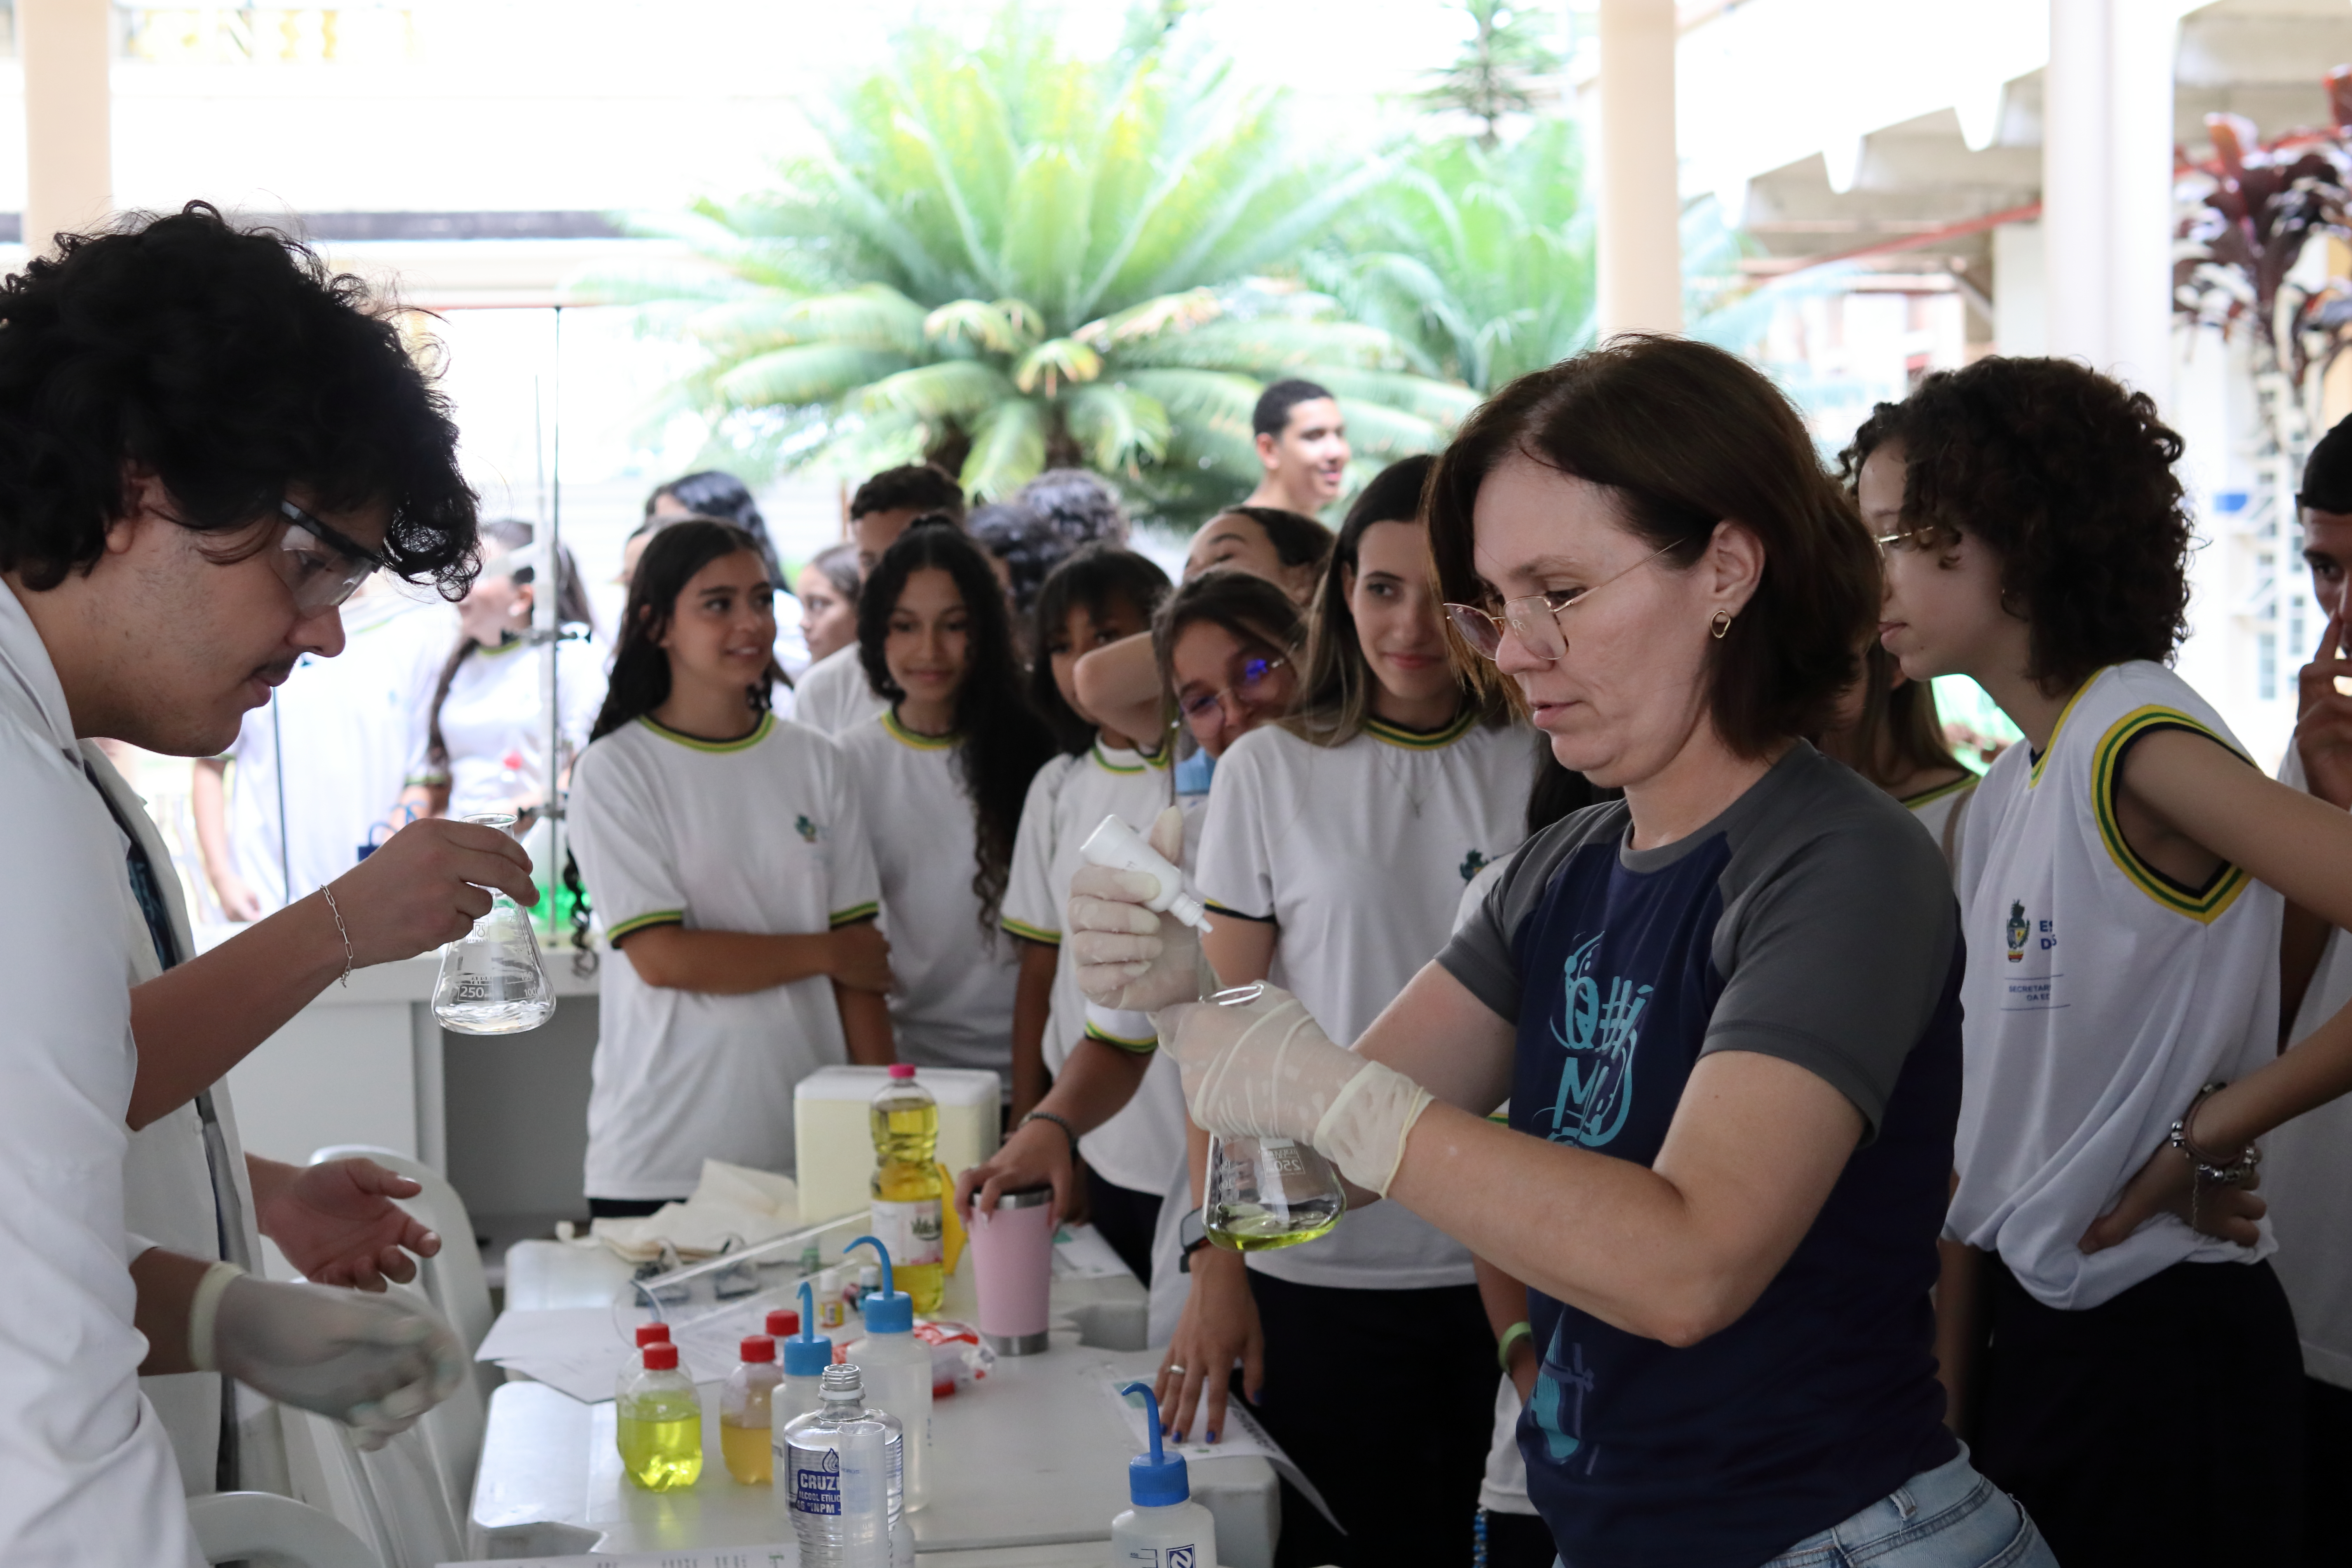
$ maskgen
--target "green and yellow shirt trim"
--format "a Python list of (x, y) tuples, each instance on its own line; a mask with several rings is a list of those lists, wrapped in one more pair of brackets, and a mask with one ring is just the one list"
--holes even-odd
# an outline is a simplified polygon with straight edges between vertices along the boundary
[(2120, 827), (2116, 807), (2123, 758), (2133, 742), (2158, 730), (2179, 730), (2209, 738), (2252, 764), (2251, 760), (2201, 721), (2178, 710), (2152, 705), (2140, 707), (2118, 719), (2096, 742), (2093, 766), (2094, 808), (2103, 843), (2114, 863), (2136, 887), (2161, 907), (2210, 925), (2230, 908), (2252, 880), (2242, 868), (2224, 862), (2201, 888), (2189, 888), (2147, 863), (2129, 846)]
[(932, 736), (915, 731), (904, 725), (894, 710), (887, 710), (880, 717), (879, 721), (889, 735), (903, 744), (919, 751), (940, 751), (951, 749), (960, 743), (961, 736)]
[(838, 929), (844, 926), (877, 917), (878, 913), (878, 901), (868, 901), (861, 904), (831, 913), (829, 917), (829, 929)]
[(1084, 1032), (1086, 1037), (1099, 1041), (1133, 1055), (1149, 1055), (1157, 1050), (1158, 1042), (1156, 1035), (1137, 1038), (1125, 1037), (1115, 1035), (1088, 1021)]
[(2053, 728), (2049, 742), (2037, 755), (2033, 756), (2027, 787), (2031, 789), (2038, 785), (2048, 759), (2054, 751), (2067, 721), (2084, 694), (2096, 680), (2102, 669), (2084, 681), (2069, 699)]
[(1964, 777), (1912, 795), (1900, 798), (1899, 803), (1906, 808), (1915, 810), (1973, 787), (1981, 782), (1978, 776), (1964, 770)]
[(1382, 742), (1403, 749), (1421, 751), (1434, 751), (1450, 745), (1468, 733), (1480, 721), (1483, 713), (1475, 705), (1469, 705), (1453, 722), (1435, 731), (1418, 731), (1402, 728), (1380, 720), (1367, 718), (1363, 731)]
[(650, 912), (612, 924), (607, 929), (607, 943), (616, 944), (625, 938), (643, 930), (662, 925), (683, 925), (685, 912), (679, 909)]
[(709, 753), (737, 752), (752, 748), (769, 736), (777, 721), (772, 714), (762, 714), (759, 722), (749, 734), (732, 741), (711, 741), (676, 731), (661, 724), (649, 716), (640, 716), (637, 722), (657, 736), (691, 750)]
[(1062, 939), (1060, 932), (1037, 927), (1006, 917), (1000, 917), (1000, 926), (1006, 933), (1018, 939), (1043, 945), (1059, 947)]
[(1164, 772), (1170, 764), (1167, 748), (1156, 753), (1132, 753), (1139, 759), (1131, 764), (1111, 762), (1098, 740), (1091, 747), (1091, 757), (1097, 765), (1112, 773), (1126, 775), (1139, 774), (1150, 772)]

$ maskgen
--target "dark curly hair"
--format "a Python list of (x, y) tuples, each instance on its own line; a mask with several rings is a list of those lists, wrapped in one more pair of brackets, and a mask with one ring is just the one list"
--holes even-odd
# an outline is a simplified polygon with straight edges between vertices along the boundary
[(965, 674), (954, 701), (955, 763), (974, 812), (975, 869), (971, 887), (980, 905), (980, 928), (993, 942), (1021, 816), (1031, 781), (1055, 752), (1053, 734), (1024, 697), (1005, 596), (982, 551), (949, 518), (931, 524), (918, 521), (884, 552), (868, 577), (857, 605), (859, 660), (874, 690), (895, 705), (906, 695), (890, 675), (885, 651), (890, 620), (909, 578), (919, 570), (946, 571), (959, 591), (968, 618)]
[(1906, 464), (1903, 519), (1913, 531), (1949, 541), (1964, 531), (1981, 539), (2000, 556), (2002, 601), (2030, 626), (2030, 674), (2050, 696), (2072, 689), (2105, 665), (2137, 659), (2168, 662), (2186, 632), (2187, 563), (2193, 533), (2175, 466), (2184, 451), (2183, 438), (2161, 422), (2153, 400), (2068, 359), (1990, 357), (1958, 371), (1932, 374), (1902, 403), (1878, 405), (1840, 457), (1842, 476), (1851, 489), (1873, 451), (1899, 442)]
[(46, 591), (100, 560), (108, 526), (124, 513), (126, 464), (152, 469), (167, 489), (181, 525), (205, 533), (242, 530), (275, 514), (290, 481), (311, 487), (325, 511), (383, 503), (390, 514), (382, 552), (401, 577), (436, 583), (446, 599), (462, 597), (475, 569), (478, 500), (459, 472), (449, 406), (412, 356), (388, 307), (359, 278), (333, 273), (299, 240), (265, 228), (241, 230), (200, 201), (172, 216), (130, 215), (107, 232), (59, 237), (57, 254), (37, 258), (0, 284), (0, 568), (20, 572), (29, 588)]
[[(1484, 479), (1510, 457), (1522, 457), (1612, 491), (1628, 529), (1685, 570), (1705, 552), (1719, 522), (1737, 520), (1762, 542), (1766, 564), (1749, 604), (1710, 647), (1710, 713), (1717, 731), (1735, 752), (1758, 757), (1784, 739), (1817, 732), (1858, 672), (1857, 651), (1875, 625), (1881, 593), (1880, 562), (1849, 498), (1825, 470), (1797, 410), (1761, 374), (1734, 354), (1685, 339), (1632, 333), (1507, 384), (1471, 416), (1439, 460), (1423, 499), (1441, 596), (1447, 601), (1497, 607), (1474, 568), (1474, 506)], [(1479, 664), (1449, 629), (1459, 664)]]

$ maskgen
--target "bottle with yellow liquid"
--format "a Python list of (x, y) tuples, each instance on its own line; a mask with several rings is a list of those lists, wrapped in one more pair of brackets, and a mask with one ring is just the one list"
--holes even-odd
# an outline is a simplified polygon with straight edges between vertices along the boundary
[(944, 1292), (943, 1184), (936, 1160), (939, 1121), (936, 1101), (916, 1080), (915, 1067), (902, 1063), (890, 1066), (888, 1084), (871, 1101), (870, 1125), (877, 1155), (877, 1168), (871, 1183), (871, 1231), (887, 1247), (898, 1287), (910, 1297), (915, 1311), (929, 1314), (939, 1310)]
[(616, 1442), (625, 1470), (637, 1485), (652, 1491), (670, 1491), (692, 1488), (703, 1468), (702, 1414), (699, 1396), (690, 1378), (678, 1370), (678, 1349), (670, 1342), (646, 1343), (642, 1352), (643, 1370), (620, 1391), (616, 1409)]
[(768, 1334), (746, 1336), (740, 1345), (740, 1363), (730, 1374), (721, 1392), (719, 1428), (722, 1460), (733, 1479), (744, 1485), (768, 1485), (772, 1478), (772, 1394), (783, 1375), (777, 1363), (776, 1341)]

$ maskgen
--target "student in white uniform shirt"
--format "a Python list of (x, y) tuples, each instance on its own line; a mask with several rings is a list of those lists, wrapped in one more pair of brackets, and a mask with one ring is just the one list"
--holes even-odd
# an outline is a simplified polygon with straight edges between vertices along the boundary
[[(1169, 595), (1154, 616), (1150, 634), (1167, 688), (1202, 759), (1213, 759), (1251, 729), (1286, 715), (1295, 697), (1306, 637), (1305, 621), (1293, 599), (1270, 581), (1239, 571), (1215, 569), (1186, 583)], [(1139, 1050), (1105, 1037), (1143, 1037), (1149, 1021), (1085, 1003), (1086, 1030), (1053, 1077), (1052, 1086), (990, 1160), (959, 1176), (958, 1205), (992, 1207), (1000, 1193), (1051, 1184), (1066, 1212), (1072, 1202), (1078, 1143), (1128, 1107), (1156, 1064), (1157, 1044)], [(1136, 1270), (1150, 1288), (1149, 1343), (1165, 1343), (1181, 1310), (1188, 1284), (1179, 1223), (1190, 1205), (1190, 1173), (1181, 1158), (1171, 1162), (1145, 1269)], [(1191, 862), (1206, 805), (1206, 793), (1179, 798), (1183, 837), (1178, 865)], [(1127, 814), (1147, 808), (1157, 784), (1148, 795), (1117, 805), (1132, 826), (1144, 829), (1150, 819)], [(1057, 765), (1065, 775), (1086, 761)], [(1073, 823), (1084, 820), (1083, 808), (1069, 812)], [(1053, 948), (1058, 980), (1059, 942)], [(1076, 694), (1064, 699), (1077, 711)]]
[[(440, 669), (412, 756), (396, 821), (416, 815), (461, 816), (507, 812), (526, 818), (546, 801), (551, 783), (542, 664), (528, 638), (539, 582), (546, 576), (546, 547), (533, 543), (531, 524), (507, 519), (484, 525), (483, 532), (500, 547), (488, 552), (480, 575), (458, 606), (459, 635)], [(557, 646), (557, 696), (562, 752), (552, 773), (559, 789), (604, 698), (604, 650), (593, 639), (592, 611), (568, 549), (562, 554), (558, 608), (563, 637)]]
[(2287, 1053), (2276, 1055), (2281, 893), (2337, 924), (2352, 924), (2352, 819), (2253, 770), (2215, 711), (2163, 664), (2181, 636), (2191, 523), (2173, 467), (2182, 447), (2148, 401), (2069, 361), (1995, 359), (1931, 377), (1902, 405), (1881, 405), (1845, 456), (1867, 525), (1888, 541), (1884, 641), (1915, 679), (1964, 672), (1984, 686), (2027, 737), (1996, 762), (1973, 803), (1958, 885), (1970, 960), (1966, 984), (1966, 1077), (1948, 1237), (1958, 1241), (1938, 1294), (1940, 1357), (1982, 1470), (2031, 1510), (2062, 1562), (2077, 1564), (2292, 1561), (2300, 1550), (2303, 1394), (2294, 1323), (2267, 1258), (2274, 1243), (2243, 1183), (2256, 1139), (2352, 1086), (2352, 1013), (2338, 1012)]
[(867, 829), (880, 886), (881, 919), (898, 984), (888, 1000), (898, 1059), (918, 1066), (992, 1070), (1012, 1093), (1017, 943), (996, 929), (1015, 859), (1015, 837), (1032, 781), (1052, 752), (1052, 735), (1024, 700), (1005, 602), (984, 555), (960, 530), (942, 522), (912, 528), (887, 550), (867, 577), (859, 605), (859, 652), (872, 680), (890, 699), (890, 709), (838, 738)]
[(721, 470), (700, 470), (660, 485), (646, 498), (644, 522), (625, 549), (624, 587), (643, 549), (637, 539), (674, 521), (698, 516), (733, 524), (750, 533), (776, 586), (774, 607), (779, 627), (773, 652), (788, 688), (812, 663), (812, 652), (802, 635), (802, 605), (787, 585), (783, 569), (762, 515), (748, 486), (738, 477)]
[(335, 659), (304, 656), (267, 704), (246, 714), (236, 742), (221, 758), (199, 759), (192, 784), (192, 810), (206, 877), (225, 918), (247, 922), (311, 892), (358, 863), (363, 848), (381, 838), (386, 804), (402, 793), (420, 727), (456, 631), (455, 614), (437, 598), (420, 602), (380, 577), (342, 612), (346, 647)]
[[(1290, 719), (1245, 735), (1218, 762), (1194, 875), (1215, 923), (1202, 948), (1227, 985), (1268, 979), (1295, 994), (1339, 1045), (1350, 1044), (1447, 942), (1464, 886), (1519, 843), (1536, 756), (1527, 731), (1507, 723), (1500, 691), (1482, 701), (1454, 672), (1431, 584), (1420, 494), (1433, 458), (1392, 464), (1351, 507), (1316, 604), (1305, 690)], [(1225, 1368), (1243, 1359), (1244, 1388), (1269, 1430), (1322, 1489), (1351, 1536), (1377, 1532), (1391, 1556), (1428, 1561), (1457, 1543), (1475, 1508), (1481, 1458), (1474, 1443), (1437, 1458), (1416, 1479), (1411, 1503), (1348, 1478), (1352, 1455), (1369, 1426), (1391, 1418), (1391, 1395), (1352, 1367), (1412, 1363), (1429, 1398), (1424, 1418), (1481, 1431), (1489, 1416), (1493, 1349), (1466, 1248), (1398, 1205), (1381, 1205), (1312, 1245), (1248, 1257), (1207, 1247), (1194, 1254), (1192, 1292), (1160, 1380), (1163, 1405), (1183, 1422), (1205, 1394), (1212, 1428), (1221, 1426)], [(1349, 1552), (1310, 1508), (1285, 1509), (1285, 1538), (1333, 1560)], [(1356, 1347), (1344, 1366), (1328, 1352), (1333, 1334)]]
[(1901, 802), (1936, 839), (1948, 865), (1958, 868), (1969, 806), (1979, 778), (1954, 757), (1944, 737), (1932, 685), (1906, 678), (1899, 665), (1874, 638), (1863, 655), (1864, 677), (1843, 696), (1833, 722), (1819, 739), (1819, 750), (1847, 765)]
[[(881, 471), (862, 483), (849, 501), (849, 529), (862, 578), (869, 574), (884, 552), (919, 518), (941, 514), (961, 523), (965, 512), (964, 498), (954, 479), (930, 465), (908, 465)], [(879, 715), (889, 704), (873, 687), (854, 644), (815, 661), (795, 685), (795, 717), (800, 722), (835, 737)]]
[[(1049, 576), (1037, 600), (1034, 636), (1043, 654), (1031, 671), (1032, 701), (1054, 725), (1062, 752), (1039, 771), (1022, 810), (1013, 881), (1003, 908), (1004, 930), (1021, 943), (1021, 998), (1013, 1041), (1013, 1119), (1024, 1123), (1074, 1060), (1088, 1058), (1125, 1090), (1117, 1111), (1076, 1124), (1048, 1110), (1041, 1115), (1085, 1161), (1092, 1221), (1139, 1279), (1150, 1282), (1152, 1241), (1160, 1208), (1184, 1151), (1181, 1096), (1172, 1066), (1157, 1063), (1150, 1021), (1136, 1016), (1091, 1013), (1078, 990), (1061, 944), (1062, 913), (1084, 842), (1108, 815), (1144, 829), (1173, 801), (1164, 735), (1129, 734), (1098, 724), (1076, 701), (1072, 668), (1084, 653), (1147, 630), (1169, 584), (1164, 573), (1140, 554), (1097, 544), (1076, 552)], [(1104, 1053), (1125, 1053), (1140, 1071), (1120, 1072)]]
[(664, 529), (647, 548), (634, 577), (604, 706), (575, 771), (568, 814), (577, 871), (615, 952), (601, 963), (601, 1022), (588, 1114), (585, 1192), (597, 1216), (637, 1216), (691, 1194), (706, 1157), (785, 1173), (793, 1168), (793, 1098), (796, 1082), (821, 1066), (891, 1061), (887, 945), (873, 927), (878, 892), (855, 780), (835, 742), (766, 710), (774, 679), (772, 584), (751, 536), (729, 525), (692, 521)]
[(194, 1135), (179, 1166), (250, 1213), (227, 1115), (170, 1120), (340, 973), (424, 950), (468, 929), (496, 888), (535, 902), (520, 849), (487, 828), (431, 824), (324, 889), (198, 959), (156, 973), (184, 944), (136, 800), (78, 739), (101, 734), (170, 755), (215, 755), (299, 656), (341, 650), (336, 607), (373, 569), (460, 581), (474, 542), (473, 499), (455, 467), (455, 432), (389, 321), (301, 247), (268, 235), (240, 235), (203, 205), (110, 235), (72, 240), (0, 286), (0, 478), (9, 495), (0, 538), (0, 792), (25, 822), (0, 930), (0, 966), (18, 1022), (5, 1037), (6, 1126), (0, 1130), (0, 1269), (10, 1279), (12, 1313), (0, 1349), (0, 1558), (13, 1563), (195, 1561), (166, 1435), (132, 1377), (206, 1369), (380, 1431), (407, 1424), (464, 1372), (449, 1333), (415, 1310), (345, 1293), (257, 1282), (221, 1259), (218, 1243), (177, 1255), (127, 1234), (125, 1210), (157, 1217), (125, 1168), (130, 1127)]

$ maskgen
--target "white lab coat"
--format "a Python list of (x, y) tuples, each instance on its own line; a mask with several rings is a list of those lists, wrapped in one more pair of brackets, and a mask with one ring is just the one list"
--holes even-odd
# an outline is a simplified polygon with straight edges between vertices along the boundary
[(0, 1271), (8, 1287), (0, 1332), (0, 1558), (14, 1568), (102, 1563), (198, 1564), (174, 1458), (161, 1422), (137, 1384), (147, 1345), (135, 1330), (124, 1206), (125, 1118), (136, 1066), (129, 1016), (127, 933), (142, 923), (126, 876), (123, 838), (85, 773), (56, 669), (15, 592), (0, 583), (0, 820), (8, 823), (11, 870), (0, 906), (0, 992), (9, 1010), (0, 1040)]
[[(125, 1168), (126, 1220), (137, 1244), (146, 1241), (191, 1257), (219, 1259), (223, 1252), (220, 1205), (215, 1204), (199, 1106), (192, 1100), (131, 1135)], [(217, 1490), (223, 1379), (219, 1373), (186, 1373), (142, 1377), (139, 1384), (165, 1426), (189, 1496)], [(182, 961), (196, 953), (183, 894), (168, 849), (140, 797), (94, 742), (83, 742), (80, 757), (142, 843), (162, 895)], [(250, 1390), (242, 1390), (237, 1448), (239, 1489), (289, 1490), (282, 1437), (274, 1404)], [(230, 1261), (259, 1273), (254, 1201), (226, 1079), (208, 1091), (222, 1136), (225, 1173), (235, 1185)], [(131, 986), (157, 977), (161, 969), (148, 928), (133, 902), (126, 934)]]

